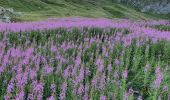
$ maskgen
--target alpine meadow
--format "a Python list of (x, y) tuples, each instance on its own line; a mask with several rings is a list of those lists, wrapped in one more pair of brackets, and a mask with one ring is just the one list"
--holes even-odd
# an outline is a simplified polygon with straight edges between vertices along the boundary
[(166, 0), (87, 0), (0, 0), (0, 100), (170, 100), (170, 9), (170, 2)]

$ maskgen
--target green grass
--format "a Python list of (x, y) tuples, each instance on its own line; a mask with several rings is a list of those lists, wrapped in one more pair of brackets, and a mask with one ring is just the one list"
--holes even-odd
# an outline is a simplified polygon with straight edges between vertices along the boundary
[(170, 26), (164, 25), (157, 25), (153, 27), (155, 28), (162, 31), (170, 31)]
[(111, 1), (99, 0), (92, 0), (94, 1), (86, 0), (87, 1), (79, 0), (0, 0), (0, 6), (13, 8), (14, 10), (18, 11), (23, 12), (24, 15), (18, 18), (15, 19), (20, 20), (27, 20), (25, 21), (39, 20), (56, 17), (89, 17), (96, 18), (100, 17), (111, 18), (119, 18), (138, 19), (149, 19), (154, 17), (151, 15), (146, 14), (142, 13), (139, 12), (130, 7), (127, 7), (120, 4), (112, 3)]

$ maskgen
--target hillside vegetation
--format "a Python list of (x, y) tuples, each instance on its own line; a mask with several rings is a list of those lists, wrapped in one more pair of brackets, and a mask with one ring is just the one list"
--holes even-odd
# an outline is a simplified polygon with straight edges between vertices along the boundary
[(141, 19), (156, 18), (158, 17), (153, 17), (153, 15), (150, 15), (139, 12), (129, 7), (123, 6), (123, 5), (118, 3), (114, 3), (114, 1), (110, 0), (92, 0), (94, 1), (88, 0), (0, 0), (0, 6), (13, 8), (14, 10), (23, 12), (24, 16), (23, 16), (17, 19), (24, 20), (39, 20), (48, 18), (59, 17), (92, 17), (96, 18), (96, 17), (115, 18), (120, 18)]

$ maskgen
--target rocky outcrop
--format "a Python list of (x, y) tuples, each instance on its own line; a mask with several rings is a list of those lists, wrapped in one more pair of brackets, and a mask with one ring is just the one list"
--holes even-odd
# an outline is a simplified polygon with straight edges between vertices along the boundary
[(122, 3), (127, 5), (131, 5), (135, 7), (136, 7), (142, 11), (140, 12), (151, 12), (159, 14), (166, 14), (170, 13), (170, 0), (114, 0), (117, 2)]
[(170, 3), (168, 4), (162, 5), (164, 4), (155, 3), (154, 4), (150, 4), (142, 7), (141, 11), (143, 12), (147, 12), (151, 11), (158, 14), (166, 14), (170, 13)]
[(22, 14), (19, 12), (13, 12), (15, 11), (11, 8), (6, 8), (8, 9), (1, 7), (0, 8), (0, 22), (7, 22), (7, 23), (11, 22), (11, 19), (16, 16), (20, 16)]

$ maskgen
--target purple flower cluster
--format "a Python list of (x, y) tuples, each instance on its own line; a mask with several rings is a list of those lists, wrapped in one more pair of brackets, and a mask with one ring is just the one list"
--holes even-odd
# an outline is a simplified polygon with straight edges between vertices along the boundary
[(161, 71), (160, 67), (158, 66), (155, 71), (156, 75), (156, 80), (154, 82), (155, 87), (158, 88), (159, 88), (163, 79), (163, 73)]
[[(101, 18), (97, 19), (87, 18), (63, 18), (61, 19), (50, 19), (45, 21), (18, 23), (0, 23), (0, 34), (2, 31), (2, 37), (0, 36), (0, 79), (3, 83), (0, 86), (0, 91), (4, 93), (0, 97), (6, 100), (22, 100), (26, 99), (31, 100), (44, 100), (42, 99), (53, 100), (58, 99), (63, 100), (67, 99), (84, 100), (91, 100), (95, 99), (104, 100), (126, 99), (134, 97), (139, 100), (145, 99), (146, 91), (141, 88), (147, 88), (149, 93), (153, 89), (157, 92), (157, 96), (167, 98), (167, 93), (169, 93), (169, 77), (167, 74), (169, 67), (162, 71), (164, 64), (168, 66), (168, 45), (170, 38), (170, 31), (160, 31), (151, 27), (155, 25), (168, 25), (166, 21), (148, 21), (144, 22), (140, 21), (120, 20), (112, 20)], [(152, 66), (160, 63), (161, 66), (156, 67), (156, 69)], [(163, 57), (163, 59), (158, 59), (156, 55), (162, 53), (159, 58)], [(161, 45), (160, 52), (157, 50), (157, 46)], [(134, 95), (135, 90), (131, 89), (135, 87), (138, 92)], [(155, 88), (148, 87), (153, 83)], [(152, 91), (148, 98), (151, 99)], [(138, 84), (142, 86), (139, 88), (137, 86)], [(160, 40), (161, 44), (157, 44)], [(151, 71), (155, 70), (155, 74)], [(58, 29), (62, 27), (64, 29)], [(156, 77), (153, 82), (154, 77)], [(146, 85), (146, 83), (150, 84)]]

